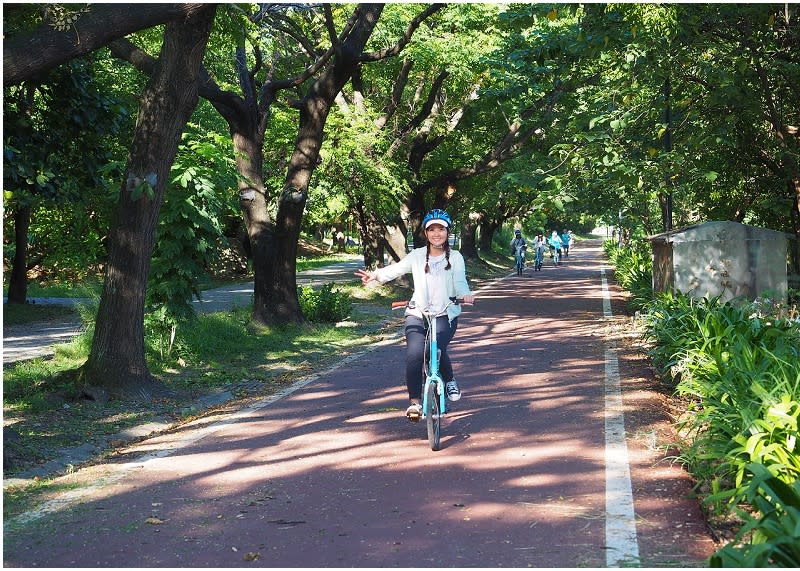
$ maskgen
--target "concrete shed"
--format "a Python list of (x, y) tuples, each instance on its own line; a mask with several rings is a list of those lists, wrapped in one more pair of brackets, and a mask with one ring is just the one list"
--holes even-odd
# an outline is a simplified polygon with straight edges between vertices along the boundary
[(653, 253), (653, 290), (659, 292), (672, 290), (683, 292), (697, 298), (721, 295), (724, 301), (737, 297), (753, 299), (766, 292), (777, 301), (787, 302), (787, 236), (781, 232), (730, 221), (712, 221), (648, 237)]

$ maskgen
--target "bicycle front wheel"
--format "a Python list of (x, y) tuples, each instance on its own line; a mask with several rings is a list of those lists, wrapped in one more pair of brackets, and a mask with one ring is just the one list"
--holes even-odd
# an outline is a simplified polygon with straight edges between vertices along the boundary
[(424, 412), (426, 418), (428, 437), (430, 446), (433, 451), (439, 450), (440, 446), (440, 439), (441, 417), (440, 404), (436, 389), (437, 383), (435, 382), (427, 383), (426, 396), (426, 409)]

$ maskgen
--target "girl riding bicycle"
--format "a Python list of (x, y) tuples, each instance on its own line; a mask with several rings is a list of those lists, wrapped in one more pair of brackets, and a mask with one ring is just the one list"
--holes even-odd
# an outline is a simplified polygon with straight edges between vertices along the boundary
[(542, 232), (539, 232), (534, 240), (534, 265), (535, 271), (541, 271), (543, 263), (544, 255), (545, 251), (548, 247), (547, 242)]
[(422, 415), (421, 396), (423, 381), (423, 364), (426, 342), (425, 321), (420, 309), (428, 308), (436, 314), (436, 326), (438, 346), (441, 351), (440, 368), (446, 387), (447, 398), (453, 401), (460, 400), (461, 392), (453, 375), (452, 364), (446, 351), (448, 345), (456, 331), (461, 309), (459, 305), (450, 304), (450, 298), (457, 297), (469, 304), (474, 303), (474, 295), (470, 292), (465, 273), (464, 259), (459, 252), (450, 249), (448, 238), (452, 223), (449, 214), (443, 210), (434, 209), (423, 218), (423, 229), (428, 245), (413, 250), (399, 262), (373, 271), (359, 270), (355, 273), (365, 285), (374, 280), (385, 284), (411, 271), (414, 285), (414, 293), (405, 314), (406, 360), (406, 382), (410, 403), (405, 415), (412, 421), (418, 421)]

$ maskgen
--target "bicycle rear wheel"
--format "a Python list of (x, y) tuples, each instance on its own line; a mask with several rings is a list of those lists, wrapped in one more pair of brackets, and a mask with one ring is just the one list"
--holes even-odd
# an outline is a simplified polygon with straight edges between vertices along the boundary
[(437, 383), (435, 382), (427, 383), (426, 396), (426, 409), (424, 412), (426, 419), (428, 437), (430, 446), (433, 451), (439, 450), (440, 446), (441, 413), (439, 399), (436, 389)]

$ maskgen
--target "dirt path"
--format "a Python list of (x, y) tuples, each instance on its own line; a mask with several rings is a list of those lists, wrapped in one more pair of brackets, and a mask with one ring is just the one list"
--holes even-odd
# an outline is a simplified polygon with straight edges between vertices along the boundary
[[(454, 406), (443, 428), (443, 450), (434, 453), (428, 448), (423, 425), (407, 423), (402, 415), (406, 402), (402, 376), (403, 342), (391, 342), (296, 385), (293, 392), (254, 403), (239, 411), (223, 411), (139, 445), (115, 462), (64, 479), (95, 483), (27, 521), (5, 522), (4, 566), (258, 567), (600, 567), (625, 563), (608, 555), (617, 551), (613, 519), (624, 498), (607, 501), (608, 475), (619, 471), (608, 455), (608, 354), (615, 353), (619, 363), (634, 517), (633, 543), (642, 566), (697, 566), (714, 550), (695, 501), (687, 499), (691, 484), (680, 469), (665, 462), (653, 444), (668, 425), (640, 356), (608, 339), (610, 322), (603, 312), (599, 248), (578, 247), (564, 266), (501, 280), (480, 293), (477, 306), (464, 312), (451, 350), (465, 397)], [(611, 309), (617, 304), (613, 286)]]

